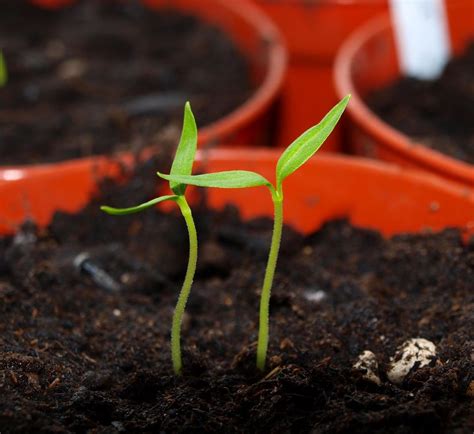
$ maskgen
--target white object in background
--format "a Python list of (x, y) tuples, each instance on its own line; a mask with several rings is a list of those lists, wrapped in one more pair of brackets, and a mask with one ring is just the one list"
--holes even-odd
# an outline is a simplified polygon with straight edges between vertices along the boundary
[(450, 45), (446, 10), (444, 0), (390, 0), (391, 15), (394, 28), (399, 60), (402, 72), (406, 75), (422, 79), (434, 79), (440, 75), (450, 56)]

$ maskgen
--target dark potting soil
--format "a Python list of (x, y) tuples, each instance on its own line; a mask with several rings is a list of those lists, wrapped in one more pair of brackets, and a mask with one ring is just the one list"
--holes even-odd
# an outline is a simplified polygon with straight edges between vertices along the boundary
[(49, 162), (127, 149), (137, 149), (158, 144), (163, 137), (179, 136), (184, 102), (190, 100), (199, 125), (204, 126), (229, 113), (246, 100), (252, 91), (247, 62), (223, 31), (192, 16), (168, 9), (153, 11), (142, 6), (138, 0), (117, 1), (81, 0), (74, 6), (55, 11), (47, 11), (31, 5), (25, 0), (2, 0), (0, 17), (0, 46), (5, 56), (9, 75), (7, 85), (0, 89), (0, 160), (2, 165)]
[(368, 104), (378, 115), (395, 128), (403, 132), (422, 144), (455, 158), (474, 164), (474, 41), (462, 56), (455, 58), (448, 63), (442, 75), (437, 79), (432, 81), (420, 80), (413, 78), (403, 78), (385, 88), (381, 89), (369, 96)]
[[(372, 231), (354, 228), (345, 220), (332, 221), (307, 238), (286, 227), (271, 302), (271, 332), (267, 372), (259, 373), (254, 366), (259, 296), (271, 233), (271, 220), (257, 219), (243, 224), (234, 208), (212, 213), (201, 206), (194, 206), (200, 241), (199, 267), (183, 324), (184, 375), (176, 378), (171, 371), (169, 340), (171, 316), (184, 273), (188, 244), (182, 218), (154, 210), (128, 217), (110, 217), (99, 212), (98, 204), (127, 205), (154, 197), (154, 173), (163, 161), (146, 164), (127, 187), (105, 183), (102, 195), (77, 215), (57, 214), (48, 229), (37, 231), (28, 224), (15, 237), (0, 239), (0, 432), (5, 433), (87, 432), (102, 433), (138, 432), (379, 433), (471, 433), (473, 428), (472, 409), (474, 362), (474, 244), (463, 245), (456, 229), (433, 235), (402, 235), (389, 240)], [(390, 382), (386, 372), (398, 346), (411, 338), (424, 338), (436, 345), (436, 353), (423, 368), (418, 361), (400, 385)], [(122, 289), (114, 292), (74, 269), (73, 260), (86, 251), (89, 255), (89, 263), (106, 270)], [(374, 368), (375, 382), (364, 379), (364, 372), (352, 367), (366, 349), (374, 353), (379, 366)]]

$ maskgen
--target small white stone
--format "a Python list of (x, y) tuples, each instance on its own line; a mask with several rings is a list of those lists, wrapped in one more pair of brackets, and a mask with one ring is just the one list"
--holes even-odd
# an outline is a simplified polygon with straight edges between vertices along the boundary
[(390, 368), (387, 374), (388, 379), (395, 384), (400, 384), (413, 368), (417, 369), (428, 365), (436, 358), (436, 347), (434, 343), (422, 338), (414, 338), (404, 342), (397, 350), (395, 354), (391, 359)]
[(113, 312), (112, 312), (115, 317), (120, 317), (122, 313), (121, 312), (119, 309), (114, 309)]
[(326, 294), (325, 291), (321, 290), (318, 290), (314, 291), (306, 291), (304, 294), (305, 299), (312, 302), (318, 303), (322, 301), (322, 300), (326, 298)]
[(365, 350), (359, 355), (357, 360), (353, 367), (356, 370), (364, 372), (363, 377), (364, 378), (380, 386), (381, 381), (378, 375), (378, 363), (375, 354), (369, 350)]

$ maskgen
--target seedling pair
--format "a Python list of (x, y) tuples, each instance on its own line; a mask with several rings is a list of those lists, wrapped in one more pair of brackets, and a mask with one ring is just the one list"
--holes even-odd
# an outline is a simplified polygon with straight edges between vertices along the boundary
[[(337, 104), (324, 118), (320, 123), (307, 130), (288, 147), (279, 158), (276, 169), (276, 184), (274, 185), (260, 174), (253, 172), (237, 170), (198, 175), (191, 175), (197, 140), (197, 131), (189, 104), (185, 108), (185, 117), (182, 135), (171, 171), (169, 175), (158, 173), (160, 177), (169, 181), (174, 196), (164, 196), (133, 208), (119, 210), (102, 206), (103, 210), (112, 214), (125, 214), (140, 211), (164, 200), (175, 200), (180, 207), (188, 227), (190, 242), (190, 254), (187, 273), (177, 304), (173, 321), (171, 342), (173, 366), (178, 375), (181, 371), (180, 339), (179, 341), (181, 320), (192, 282), (197, 258), (197, 240), (195, 228), (189, 207), (184, 197), (185, 185), (192, 185), (202, 187), (229, 188), (244, 188), (265, 186), (269, 189), (274, 207), (274, 224), (271, 245), (261, 293), (259, 327), (257, 350), (257, 367), (262, 371), (265, 367), (269, 335), (269, 306), (272, 286), (280, 247), (283, 223), (283, 181), (313, 156), (322, 145), (335, 127), (348, 103), (350, 94)], [(189, 127), (192, 118), (193, 128)]]

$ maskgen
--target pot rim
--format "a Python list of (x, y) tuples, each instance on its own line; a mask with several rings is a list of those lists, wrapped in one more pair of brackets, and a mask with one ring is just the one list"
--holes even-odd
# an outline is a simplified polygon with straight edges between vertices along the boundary
[[(308, 233), (318, 228), (325, 221), (340, 217), (348, 217), (355, 226), (375, 229), (386, 235), (408, 232), (418, 232), (424, 228), (431, 228), (437, 231), (447, 227), (459, 227), (466, 236), (474, 233), (474, 190), (470, 187), (446, 180), (431, 173), (407, 168), (376, 160), (332, 154), (320, 154), (309, 161), (292, 177), (285, 182), (286, 201), (285, 221), (300, 231)], [(3, 199), (3, 213), (0, 217), (0, 233), (11, 233), (26, 218), (33, 217), (40, 227), (47, 225), (55, 211), (76, 212), (86, 204), (97, 189), (97, 182), (106, 176), (121, 177), (123, 164), (133, 167), (133, 161), (119, 161), (103, 158), (94, 162), (86, 162), (54, 171), (22, 171), (23, 177), (11, 182), (0, 182), (0, 195)], [(256, 170), (273, 182), (276, 163), (281, 153), (278, 149), (219, 148), (199, 151), (195, 170), (216, 171), (237, 169)], [(211, 208), (220, 209), (229, 203), (239, 207), (243, 220), (271, 214), (271, 199), (265, 188), (259, 188), (249, 193), (246, 189), (229, 190), (213, 189), (206, 190), (206, 197)]]

